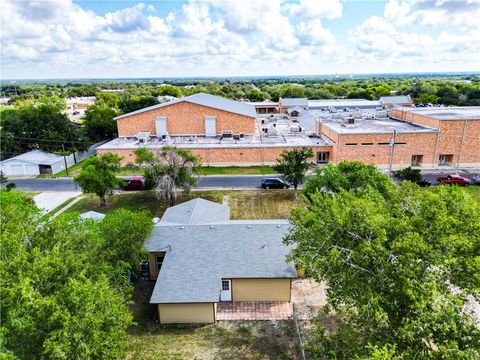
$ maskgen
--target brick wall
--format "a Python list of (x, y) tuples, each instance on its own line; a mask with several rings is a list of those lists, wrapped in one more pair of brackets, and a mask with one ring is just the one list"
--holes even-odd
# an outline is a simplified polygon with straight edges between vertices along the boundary
[(134, 136), (141, 131), (150, 131), (152, 135), (156, 135), (156, 126), (155, 121), (158, 116), (167, 116), (167, 130), (171, 136), (180, 135), (205, 135), (205, 116), (216, 116), (216, 133), (221, 135), (224, 130), (231, 130), (236, 134), (240, 133), (251, 134), (255, 134), (255, 119), (250, 117), (188, 102), (179, 102), (174, 104), (136, 114), (117, 120), (117, 125), (119, 137)]
[[(374, 164), (384, 166), (389, 165), (391, 147), (389, 146), (391, 139), (391, 134), (353, 134), (348, 135), (339, 135), (339, 139), (335, 150), (336, 162), (343, 160), (352, 161), (360, 161), (369, 164)], [(413, 155), (423, 155), (422, 166), (431, 167), (433, 162), (436, 139), (436, 133), (409, 133), (407, 134), (397, 134), (395, 144), (394, 151), (393, 164), (399, 166), (410, 166)]]
[[(232, 165), (244, 166), (249, 165), (270, 165), (275, 163), (280, 154), (284, 151), (294, 149), (290, 147), (264, 147), (248, 148), (190, 148), (189, 150), (201, 159), (203, 166), (212, 166), (221, 165), (225, 166)], [(135, 162), (135, 155), (133, 150), (120, 149), (118, 150), (98, 150), (97, 154), (103, 154), (108, 152), (117, 154), (123, 157), (122, 161), (122, 165)], [(334, 157), (332, 154), (332, 147), (328, 146), (320, 146), (313, 148), (314, 152), (330, 152), (330, 161), (334, 161)], [(316, 162), (316, 155), (308, 161)]]

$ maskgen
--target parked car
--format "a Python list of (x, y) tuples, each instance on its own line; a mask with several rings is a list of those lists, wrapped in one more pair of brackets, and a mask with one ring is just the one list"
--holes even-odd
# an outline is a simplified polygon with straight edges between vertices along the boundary
[(73, 115), (78, 115), (81, 113), (79, 111), (75, 111), (74, 110)]
[(283, 180), (279, 178), (263, 178), (261, 182), (261, 187), (264, 189), (288, 189), (290, 185), (286, 182)]
[(124, 190), (144, 190), (145, 188), (145, 181), (143, 177), (139, 176), (136, 176), (126, 180), (126, 185), (124, 186)]
[(445, 177), (441, 177), (437, 178), (437, 182), (441, 184), (460, 185), (467, 186), (465, 185), (470, 185), (471, 181), (470, 179), (457, 175), (449, 175)]
[(431, 186), (431, 182), (427, 180), (423, 179), (421, 180), (416, 182), (416, 184), (420, 186), (421, 187), (427, 187)]
[(480, 184), (480, 174), (476, 174), (478, 175), (474, 175), (472, 178), (473, 182), (476, 184)]

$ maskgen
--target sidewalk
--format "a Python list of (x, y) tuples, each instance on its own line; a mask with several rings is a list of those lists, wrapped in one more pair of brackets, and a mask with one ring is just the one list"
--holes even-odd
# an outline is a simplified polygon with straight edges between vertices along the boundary
[(34, 197), (33, 199), (35, 203), (39, 208), (49, 212), (51, 211), (69, 199), (77, 196), (82, 193), (79, 191), (66, 191), (62, 192), (44, 192)]

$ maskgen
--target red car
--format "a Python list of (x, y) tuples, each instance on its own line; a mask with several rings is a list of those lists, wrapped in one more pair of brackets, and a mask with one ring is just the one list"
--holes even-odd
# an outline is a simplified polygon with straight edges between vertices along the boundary
[(470, 179), (457, 175), (449, 175), (445, 177), (441, 177), (437, 178), (437, 182), (441, 184), (460, 185), (470, 185), (471, 181)]
[(124, 185), (124, 190), (144, 190), (145, 188), (145, 181), (143, 177), (139, 176), (135, 176), (125, 181), (127, 182), (125, 186)]

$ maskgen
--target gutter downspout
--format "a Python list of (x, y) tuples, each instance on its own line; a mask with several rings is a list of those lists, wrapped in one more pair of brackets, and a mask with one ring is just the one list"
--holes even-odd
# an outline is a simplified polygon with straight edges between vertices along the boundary
[(457, 163), (457, 170), (460, 166), (460, 162), (462, 155), (464, 144), (464, 139), (466, 130), (467, 120), (468, 119), (465, 119), (462, 133), (461, 143), (460, 148), (459, 155)]

